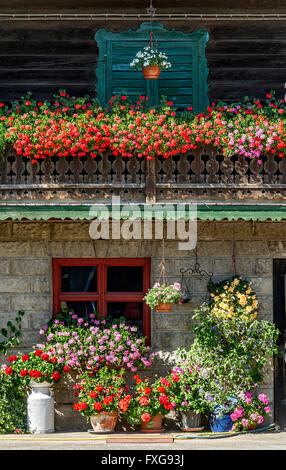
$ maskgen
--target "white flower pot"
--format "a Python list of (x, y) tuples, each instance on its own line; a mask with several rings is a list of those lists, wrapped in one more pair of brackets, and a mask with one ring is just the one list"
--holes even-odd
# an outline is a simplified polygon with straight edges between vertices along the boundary
[(52, 384), (47, 382), (37, 383), (31, 380), (30, 385), (31, 389), (32, 389), (27, 398), (27, 420), (28, 430), (33, 433), (38, 434), (47, 433), (51, 433), (55, 432), (54, 425), (54, 399), (53, 394), (51, 391)]

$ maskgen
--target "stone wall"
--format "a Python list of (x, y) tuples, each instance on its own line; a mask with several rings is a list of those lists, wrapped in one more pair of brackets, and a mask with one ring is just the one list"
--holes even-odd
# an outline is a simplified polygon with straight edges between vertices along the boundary
[[(89, 236), (89, 223), (80, 221), (22, 222), (0, 222), (0, 327), (5, 326), (8, 319), (13, 319), (19, 310), (24, 310), (23, 325), (23, 334), (19, 348), (23, 351), (30, 350), (33, 344), (39, 341), (38, 331), (52, 315), (52, 258), (57, 257), (151, 257), (151, 284), (157, 280), (162, 252), (162, 244), (161, 240), (145, 241), (125, 241), (91, 240)], [(259, 318), (271, 321), (273, 317), (272, 294), (272, 267), (274, 258), (286, 258), (286, 224), (282, 222), (229, 222), (198, 222), (198, 260), (202, 268), (214, 273), (214, 280), (221, 280), (233, 274), (232, 253), (236, 255), (236, 272), (251, 280), (259, 301)], [(192, 312), (206, 297), (206, 282), (193, 279), (191, 286), (193, 297), (190, 303), (174, 306), (170, 314), (152, 313), (151, 324), (152, 349), (160, 352), (160, 359), (156, 367), (143, 373), (150, 375), (167, 373), (172, 366), (174, 352), (177, 347), (188, 347), (192, 339), (190, 329)], [(75, 418), (79, 415), (72, 410), (73, 394), (64, 384), (59, 384), (55, 390), (55, 397), (58, 404), (56, 421), (58, 430), (80, 428), (86, 429), (86, 423)], [(180, 269), (189, 267), (195, 263), (194, 251), (180, 251), (176, 240), (165, 240), (165, 252), (168, 280), (179, 282), (181, 278)], [(260, 389), (273, 399), (273, 372), (270, 364), (266, 372), (265, 380)]]

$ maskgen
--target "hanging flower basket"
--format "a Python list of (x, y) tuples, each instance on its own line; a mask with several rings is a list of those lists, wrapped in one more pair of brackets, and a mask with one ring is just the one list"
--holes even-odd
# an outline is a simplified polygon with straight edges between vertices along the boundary
[(156, 311), (159, 312), (170, 312), (172, 308), (173, 303), (159, 303), (156, 307)]
[(160, 74), (161, 70), (165, 70), (171, 68), (171, 64), (168, 60), (166, 54), (157, 50), (152, 41), (152, 35), (151, 38), (150, 45), (146, 46), (143, 50), (138, 52), (133, 60), (130, 64), (130, 67), (136, 70), (142, 69), (143, 74), (145, 79), (158, 79)]
[(145, 79), (154, 79), (154, 80), (158, 79), (162, 68), (156, 65), (152, 65), (154, 66), (145, 67), (147, 68), (143, 67), (142, 68), (143, 75)]
[(147, 293), (144, 299), (147, 305), (158, 312), (168, 312), (171, 310), (173, 303), (180, 303), (182, 294), (181, 290), (181, 286), (178, 282), (171, 285), (160, 284), (158, 281)]

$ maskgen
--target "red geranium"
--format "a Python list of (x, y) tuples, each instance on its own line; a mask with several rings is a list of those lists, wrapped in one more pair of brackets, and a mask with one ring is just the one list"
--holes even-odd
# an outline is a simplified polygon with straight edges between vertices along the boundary
[(145, 412), (145, 414), (144, 412), (141, 416), (142, 421), (145, 422), (149, 422), (151, 418), (150, 414)]
[(56, 370), (53, 374), (52, 372), (52, 378), (56, 381), (57, 381), (61, 378), (61, 374), (57, 371)]

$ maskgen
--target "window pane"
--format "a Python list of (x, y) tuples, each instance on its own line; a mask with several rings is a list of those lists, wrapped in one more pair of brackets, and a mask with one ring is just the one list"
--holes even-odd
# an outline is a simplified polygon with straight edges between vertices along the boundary
[(143, 266), (136, 267), (114, 266), (109, 266), (107, 269), (107, 292), (143, 292)]
[(117, 319), (124, 316), (125, 320), (129, 323), (138, 327), (138, 334), (143, 336), (143, 304), (140, 302), (108, 302), (107, 305), (107, 316), (113, 319)]
[(95, 312), (97, 309), (97, 302), (95, 301), (64, 301), (62, 302), (61, 303), (61, 308), (67, 309), (68, 312), (73, 311), (78, 317), (82, 317), (82, 318), (86, 317), (90, 314)]
[(97, 266), (61, 266), (61, 292), (97, 292)]

